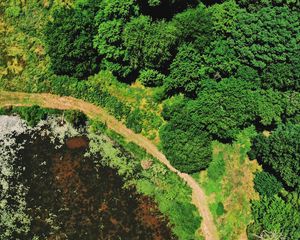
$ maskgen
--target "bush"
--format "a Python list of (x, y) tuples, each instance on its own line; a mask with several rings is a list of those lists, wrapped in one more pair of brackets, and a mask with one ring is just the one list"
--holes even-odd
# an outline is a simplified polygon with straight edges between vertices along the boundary
[(155, 87), (160, 86), (163, 84), (165, 77), (165, 75), (158, 72), (158, 71), (150, 69), (145, 70), (141, 71), (140, 76), (139, 78), (142, 84), (147, 87)]
[(218, 156), (213, 159), (208, 168), (208, 177), (216, 181), (221, 179), (225, 172), (225, 161), (224, 161), (222, 153), (219, 153)]
[(65, 119), (72, 124), (74, 125), (72, 126), (78, 127), (85, 126), (88, 119), (86, 115), (82, 112), (77, 110), (69, 110), (65, 111)]
[(255, 186), (254, 187), (256, 191), (263, 195), (270, 197), (278, 193), (282, 188), (282, 184), (276, 178), (276, 177), (269, 173), (264, 171), (262, 172), (256, 172), (255, 176), (254, 181)]
[(14, 109), (14, 112), (18, 113), (21, 117), (23, 119), (27, 121), (30, 126), (34, 126), (35, 125), (41, 120), (43, 120), (47, 118), (47, 114), (46, 110), (43, 109), (36, 105), (31, 106), (33, 107), (23, 107)]
[(222, 202), (218, 202), (216, 210), (216, 213), (218, 217), (224, 214), (225, 212), (224, 206)]
[(109, 112), (115, 116), (118, 120), (125, 119), (126, 119), (128, 115), (130, 112), (130, 107), (128, 106), (124, 103), (120, 101), (115, 97), (114, 96), (110, 96), (106, 98), (105, 107), (108, 108)]
[(136, 133), (140, 133), (142, 131), (142, 127), (143, 115), (141, 111), (137, 108), (138, 109), (134, 109), (128, 116), (126, 120), (126, 126), (131, 129)]
[(19, 16), (21, 12), (21, 8), (18, 6), (11, 6), (5, 9), (5, 14), (9, 17), (17, 17)]

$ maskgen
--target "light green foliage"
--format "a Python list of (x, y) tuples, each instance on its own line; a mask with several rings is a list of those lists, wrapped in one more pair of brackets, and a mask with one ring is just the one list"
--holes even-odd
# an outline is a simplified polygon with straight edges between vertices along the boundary
[(270, 198), (264, 197), (259, 201), (253, 202), (252, 208), (252, 212), (254, 219), (254, 224), (250, 226), (248, 235), (253, 239), (253, 234), (259, 234), (264, 230), (272, 232), (279, 233), (286, 239), (300, 239), (300, 232), (298, 231), (300, 227), (300, 220), (299, 209), (295, 208), (291, 203), (285, 201), (277, 196), (275, 196)]
[[(25, 199), (26, 194), (28, 190), (26, 186), (22, 183), (15, 180), (20, 178), (23, 169), (18, 169), (14, 167), (15, 163), (18, 160), (17, 155), (20, 147), (24, 147), (22, 143), (17, 143), (15, 137), (9, 134), (8, 135), (1, 133), (0, 136), (0, 206), (0, 239), (10, 240), (21, 239), (22, 237), (27, 235), (30, 229), (31, 221), (30, 216), (26, 214), (27, 206)], [(26, 126), (24, 129), (15, 129), (15, 135), (22, 134), (22, 132), (26, 130)]]
[(215, 156), (209, 165), (209, 166), (207, 170), (208, 176), (209, 178), (215, 181), (219, 181), (223, 176), (225, 172), (225, 164), (224, 159), (222, 153), (219, 153), (216, 157)]
[(125, 21), (129, 20), (131, 16), (137, 16), (139, 12), (139, 8), (135, 0), (125, 0), (121, 1), (117, 0), (102, 0), (100, 3), (100, 8), (96, 17), (96, 19), (99, 25), (104, 22), (107, 21), (117, 19), (121, 19), (119, 20)]
[(132, 70), (125, 61), (126, 52), (123, 46), (123, 42), (122, 35), (125, 24), (132, 17), (136, 16), (139, 12), (139, 8), (135, 1), (131, 0), (122, 1), (114, 0), (113, 1), (105, 0), (106, 1), (101, 1), (100, 8), (95, 18), (95, 22), (98, 27), (98, 31), (93, 40), (94, 46), (98, 51), (99, 54), (103, 57), (102, 62), (103, 67), (112, 71), (113, 73), (122, 78), (127, 77), (131, 74)]
[(212, 145), (213, 153), (212, 160), (208, 168), (207, 175), (203, 173), (200, 174), (201, 178), (200, 179), (201, 184), (204, 188), (209, 200), (210, 205), (210, 209), (213, 215), (219, 231), (220, 239), (232, 240), (239, 239), (246, 227), (252, 221), (251, 212), (251, 199), (253, 199), (256, 194), (252, 185), (252, 172), (254, 167), (253, 163), (247, 160), (247, 153), (252, 145), (250, 139), (255, 133), (255, 129), (251, 126), (240, 133), (232, 144), (222, 144), (216, 141), (214, 141)]
[(208, 9), (211, 14), (214, 32), (218, 34), (222, 34), (222, 35), (231, 33), (235, 28), (236, 26), (237, 15), (239, 11), (239, 8), (236, 2), (237, 1), (230, 0), (226, 1), (222, 4), (215, 4), (213, 5)]
[(163, 84), (165, 77), (165, 75), (155, 70), (149, 69), (147, 69), (140, 72), (140, 74), (139, 79), (144, 86), (149, 87), (153, 87), (160, 86)]
[(121, 41), (121, 34), (123, 26), (123, 24), (122, 20), (118, 19), (113, 19), (113, 20), (102, 22), (104, 23), (99, 24), (98, 32), (94, 39), (94, 45), (97, 49), (99, 54), (105, 56), (107, 59), (118, 60), (124, 56), (124, 50), (121, 49), (119, 45)]
[(10, 6), (12, 7), (8, 7), (5, 11), (5, 14), (10, 17), (17, 17), (19, 16), (21, 12), (21, 8), (18, 6)]
[(237, 3), (241, 6), (246, 8), (250, 11), (256, 11), (264, 7), (277, 6), (287, 6), (294, 10), (300, 9), (300, 2), (297, 0), (275, 0), (277, 1), (269, 0), (239, 0)]

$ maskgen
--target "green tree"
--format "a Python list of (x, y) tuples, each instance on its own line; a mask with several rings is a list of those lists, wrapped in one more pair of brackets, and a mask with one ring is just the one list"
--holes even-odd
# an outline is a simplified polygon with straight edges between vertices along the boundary
[(212, 24), (211, 17), (207, 9), (203, 4), (199, 4), (197, 8), (191, 8), (181, 13), (176, 14), (172, 20), (174, 26), (176, 26), (178, 33), (178, 39), (180, 43), (193, 43), (196, 48), (200, 50), (204, 48), (209, 41), (211, 40), (212, 36), (212, 30), (211, 26)]
[(45, 28), (45, 37), (47, 48), (47, 52), (51, 60), (51, 66), (54, 72), (59, 75), (66, 75), (76, 77), (82, 79), (98, 71), (99, 67), (99, 58), (97, 52), (93, 47), (92, 39), (96, 30), (93, 19), (94, 19), (93, 12), (89, 11), (84, 11), (78, 8), (73, 9), (63, 8), (57, 8), (53, 14), (53, 21), (48, 22)]
[[(267, 7), (259, 9), (257, 12), (250, 13), (245, 10), (241, 10), (237, 17), (236, 29), (232, 33), (233, 42), (232, 47), (236, 50), (239, 57), (243, 63), (261, 71), (271, 64), (280, 63), (289, 63), (293, 55), (295, 55), (299, 50), (300, 46), (299, 42), (300, 18), (299, 12), (290, 10), (287, 6), (283, 7)], [(290, 73), (286, 73), (286, 77), (287, 79)]]
[(270, 197), (276, 194), (281, 190), (283, 186), (282, 186), (281, 182), (278, 181), (275, 176), (267, 172), (263, 171), (261, 172), (259, 172), (255, 173), (254, 184), (255, 184), (254, 189), (262, 195), (264, 195)]
[(100, 3), (100, 8), (95, 18), (95, 22), (98, 27), (97, 32), (94, 37), (93, 43), (98, 52), (103, 58), (102, 63), (103, 68), (108, 69), (114, 73), (117, 76), (121, 78), (128, 78), (133, 72), (133, 70), (125, 59), (126, 55), (126, 51), (123, 40), (122, 35), (126, 22), (130, 20), (131, 17), (136, 17), (139, 13), (139, 8), (135, 0), (129, 0), (121, 1), (115, 0), (111, 1), (109, 0), (105, 0)]
[[(277, 89), (281, 91), (294, 90), (299, 91), (300, 89), (300, 63), (298, 58), (297, 60), (293, 56), (289, 62), (271, 64), (264, 69), (262, 73), (261, 82), (263, 87), (266, 88), (272, 88)], [(296, 55), (299, 56), (299, 54)]]
[(141, 70), (139, 78), (141, 82), (144, 86), (151, 87), (161, 86), (163, 84), (165, 77), (165, 75), (155, 70), (149, 69), (147, 69), (142, 71)]
[(141, 16), (137, 18), (133, 18), (130, 22), (126, 24), (123, 35), (124, 45), (126, 49), (126, 60), (128, 60), (133, 69), (138, 69), (149, 68), (158, 70), (161, 69), (165, 69), (172, 57), (172, 52), (176, 44), (177, 37), (176, 36), (176, 28), (171, 24), (165, 21), (152, 22), (151, 18), (147, 16)]
[(190, 120), (187, 116), (185, 111), (185, 114), (179, 114), (172, 118), (160, 131), (160, 136), (164, 153), (168, 156), (168, 158), (173, 166), (183, 172), (192, 173), (207, 168), (211, 160), (211, 141), (209, 136), (206, 132), (202, 131), (195, 126)]
[(248, 227), (248, 235), (251, 239), (255, 239), (252, 235), (260, 235), (264, 230), (270, 232), (274, 232), (281, 235), (285, 239), (300, 239), (300, 233), (299, 231), (300, 227), (300, 220), (299, 209), (295, 208), (291, 203), (285, 201), (276, 195), (272, 198), (264, 197), (259, 201), (252, 201), (252, 214), (254, 219), (254, 223)]
[(170, 67), (170, 73), (166, 81), (165, 85), (168, 92), (171, 93), (182, 92), (189, 96), (195, 96), (200, 86), (200, 78), (201, 74), (200, 70), (202, 66), (202, 59), (201, 55), (198, 50), (197, 50), (191, 45), (185, 45), (185, 44), (179, 48), (177, 54)]
[(299, 180), (300, 170), (300, 125), (297, 124), (280, 125), (269, 137), (265, 137), (260, 135), (253, 140), (253, 147), (251, 152), (252, 158), (255, 157), (261, 161), (265, 164), (271, 167), (282, 179), (287, 186), (295, 188), (299, 188), (300, 184), (300, 178)]
[(198, 98), (194, 101), (191, 101), (188, 105), (188, 109), (189, 115), (192, 121), (203, 127), (213, 138), (221, 140), (232, 140), (240, 130), (249, 126), (252, 124), (255, 118), (257, 110), (257, 100), (258, 92), (251, 90), (253, 89), (253, 85), (241, 80), (233, 79), (226, 79), (218, 83), (211, 81), (203, 83), (203, 89), (199, 94)]

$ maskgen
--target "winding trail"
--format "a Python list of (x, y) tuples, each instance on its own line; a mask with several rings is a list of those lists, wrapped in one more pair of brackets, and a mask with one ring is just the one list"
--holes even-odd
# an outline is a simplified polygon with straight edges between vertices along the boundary
[(195, 180), (189, 174), (182, 173), (173, 167), (162, 152), (160, 152), (156, 146), (148, 139), (140, 134), (136, 134), (122, 123), (109, 114), (103, 108), (73, 97), (62, 97), (51, 94), (34, 94), (15, 92), (10, 92), (0, 91), (0, 107), (13, 105), (16, 106), (30, 106), (35, 104), (47, 108), (59, 109), (64, 110), (68, 109), (79, 110), (85, 113), (88, 117), (106, 122), (107, 126), (111, 129), (125, 137), (129, 141), (131, 141), (143, 148), (150, 154), (156, 158), (173, 172), (177, 174), (180, 178), (184, 180), (192, 190), (192, 202), (197, 208), (202, 218), (201, 231), (206, 240), (219, 240), (217, 229), (210, 211), (206, 196), (203, 190)]

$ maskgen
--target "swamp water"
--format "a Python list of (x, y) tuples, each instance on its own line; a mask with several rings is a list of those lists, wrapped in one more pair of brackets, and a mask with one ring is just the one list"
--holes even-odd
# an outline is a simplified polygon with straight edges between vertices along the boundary
[[(53, 130), (47, 122), (35, 128), (30, 128), (21, 120), (17, 117), (0, 116), (0, 168), (0, 198), (0, 239), (6, 240), (15, 239), (39, 239), (60, 240), (64, 239), (79, 240), (114, 240), (123, 239), (160, 240), (175, 239), (171, 232), (167, 221), (159, 212), (155, 204), (151, 199), (136, 193), (134, 189), (124, 189), (122, 178), (118, 176), (116, 170), (106, 167), (96, 167), (93, 160), (84, 156), (89, 144), (88, 139), (79, 133), (65, 134), (67, 138), (58, 137), (58, 132), (53, 138)], [(51, 119), (57, 124), (57, 119)]]

